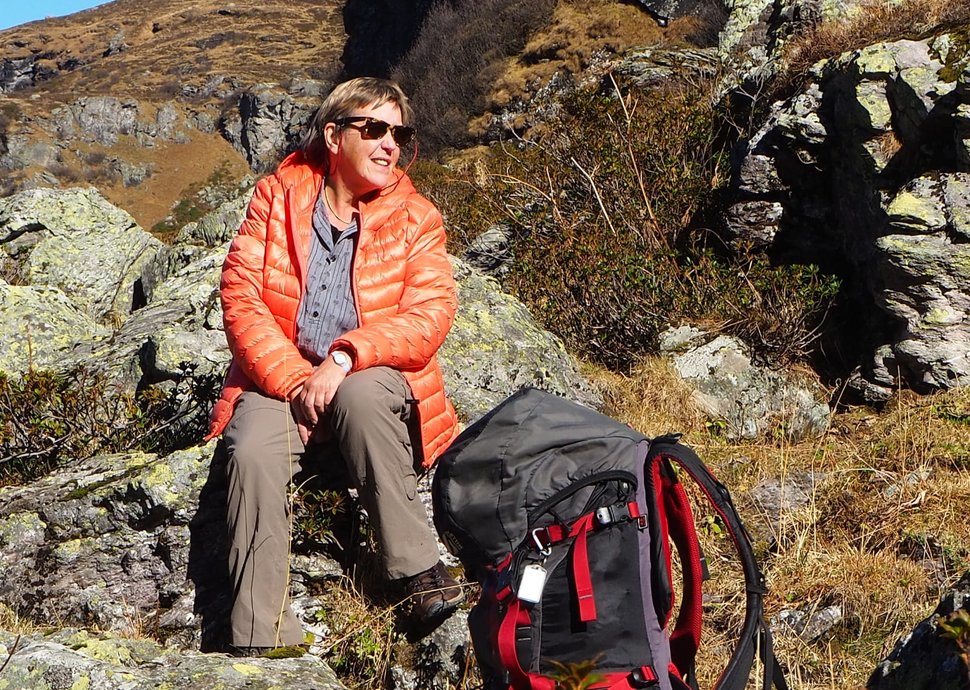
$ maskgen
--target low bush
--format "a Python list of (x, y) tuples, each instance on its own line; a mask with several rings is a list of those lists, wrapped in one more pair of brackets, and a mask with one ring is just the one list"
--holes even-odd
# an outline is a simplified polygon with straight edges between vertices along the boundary
[(164, 454), (198, 441), (203, 435), (210, 405), (214, 402), (221, 378), (213, 376), (196, 376), (188, 368), (183, 378), (167, 387), (150, 387), (137, 395), (113, 388), (102, 375), (82, 367), (68, 371), (30, 370), (19, 378), (0, 373), (0, 485), (27, 483), (57, 468), (95, 455), (136, 449)]
[(554, 0), (533, 0), (529, 3), (510, 0), (462, 0), (454, 3), (440, 1), (431, 9), (412, 48), (393, 69), (392, 75), (410, 95), (415, 111), (423, 149), (433, 152), (470, 144), (468, 129), (469, 120), (485, 111), (487, 94), (497, 75), (495, 71), (503, 59), (521, 52), (530, 34), (550, 21), (555, 4)]
[(547, 134), (537, 141), (519, 141), (494, 150), (479, 163), (447, 173), (416, 169), (416, 176), (443, 210), (453, 236), (453, 252), (487, 227), (487, 217), (513, 228), (514, 264), (505, 279), (507, 287), (528, 304), (544, 326), (562, 336), (571, 350), (614, 369), (625, 369), (656, 346), (658, 332), (670, 323), (701, 322), (739, 335), (776, 361), (796, 360), (806, 352), (819, 321), (839, 285), (812, 266), (775, 266), (761, 254), (729, 256), (721, 252), (715, 231), (699, 226), (702, 212), (717, 204), (718, 192), (725, 182), (726, 144), (719, 136), (719, 120), (703, 87), (686, 87), (680, 90), (630, 91), (623, 95), (576, 91), (564, 99), (559, 119), (546, 127)]

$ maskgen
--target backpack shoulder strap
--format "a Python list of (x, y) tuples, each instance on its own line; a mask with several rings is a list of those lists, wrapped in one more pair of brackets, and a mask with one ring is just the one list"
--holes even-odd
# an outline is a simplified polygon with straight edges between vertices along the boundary
[(770, 632), (763, 615), (764, 578), (758, 567), (749, 536), (740, 519), (727, 488), (715, 478), (693, 450), (678, 442), (679, 436), (670, 435), (652, 440), (647, 460), (648, 477), (660, 478), (662, 484), (655, 484), (655, 488), (664, 490), (664, 509), (668, 517), (668, 531), (680, 554), (684, 570), (685, 593), (679, 616), (671, 637), (671, 653), (680, 671), (692, 675), (693, 659), (700, 638), (700, 584), (703, 577), (703, 563), (686, 495), (682, 486), (671, 486), (676, 480), (664, 479), (664, 465), (675, 464), (685, 471), (700, 487), (722, 520), (737, 550), (745, 576), (746, 614), (738, 644), (716, 686), (716, 690), (744, 690), (754, 662), (755, 649), (759, 650), (764, 669), (763, 690), (787, 690), (787, 684), (773, 652)]

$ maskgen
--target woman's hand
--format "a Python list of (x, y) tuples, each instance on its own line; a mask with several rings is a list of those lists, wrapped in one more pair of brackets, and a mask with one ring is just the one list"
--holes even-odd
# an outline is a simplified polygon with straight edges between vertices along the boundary
[(306, 445), (334, 397), (340, 385), (347, 376), (343, 368), (335, 363), (332, 358), (328, 357), (322, 362), (304, 382), (302, 386), (291, 399), (291, 403), (302, 442)]

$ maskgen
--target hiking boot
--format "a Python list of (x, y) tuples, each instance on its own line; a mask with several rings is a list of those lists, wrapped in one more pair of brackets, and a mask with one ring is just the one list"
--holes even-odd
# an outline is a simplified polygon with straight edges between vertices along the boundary
[(449, 575), (443, 563), (439, 561), (435, 566), (408, 579), (405, 584), (405, 594), (411, 602), (412, 615), (424, 622), (446, 617), (464, 600), (464, 593), (458, 582)]

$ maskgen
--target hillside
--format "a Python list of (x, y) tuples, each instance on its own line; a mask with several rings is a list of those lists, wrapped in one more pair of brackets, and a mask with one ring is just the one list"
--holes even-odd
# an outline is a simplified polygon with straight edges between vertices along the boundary
[[(171, 214), (175, 205), (211, 182), (228, 186), (247, 175), (246, 157), (239, 140), (231, 147), (225, 135), (227, 114), (238, 113), (240, 96), (258, 85), (272, 85), (283, 99), (295, 100), (305, 116), (344, 69), (341, 60), (351, 38), (346, 32), (343, 0), (304, 0), (272, 5), (246, 0), (235, 2), (164, 0), (154, 3), (118, 0), (75, 15), (39, 21), (0, 32), (0, 169), (4, 170), (0, 193), (38, 184), (92, 184), (149, 230)], [(598, 53), (617, 54), (635, 45), (661, 41), (680, 42), (698, 22), (685, 18), (662, 32), (648, 15), (635, 6), (606, 0), (558, 3), (550, 24), (533, 36), (522, 55), (500, 64), (487, 107), (499, 108), (534, 91), (559, 69), (577, 73)], [(350, 2), (357, 16), (359, 53), (374, 43), (400, 37), (398, 25), (367, 23), (407, 13), (407, 4), (390, 3), (379, 13), (372, 4)], [(110, 141), (65, 127), (72, 105), (103, 96), (120, 102), (107, 108), (99, 104), (73, 119), (118, 120), (124, 115), (137, 122), (116, 124), (119, 136)], [(154, 129), (161, 105), (168, 104), (176, 131), (149, 141), (133, 135)], [(268, 108), (290, 107), (275, 101)], [(290, 138), (303, 123), (296, 121)]]

